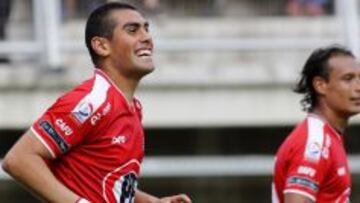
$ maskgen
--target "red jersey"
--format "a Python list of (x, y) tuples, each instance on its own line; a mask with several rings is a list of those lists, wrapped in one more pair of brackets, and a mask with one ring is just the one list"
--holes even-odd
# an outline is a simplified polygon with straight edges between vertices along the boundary
[(275, 162), (272, 198), (272, 203), (284, 203), (284, 193), (296, 193), (307, 197), (313, 201), (319, 203), (344, 203), (349, 202), (351, 183), (351, 179), (345, 149), (344, 149), (342, 136), (337, 133), (330, 125), (314, 115), (309, 115), (304, 121), (297, 126), (280, 147), (277, 153)]
[(34, 134), (44, 145), (55, 159), (47, 163), (57, 179), (80, 196), (97, 203), (104, 202), (114, 203), (133, 202), (137, 181), (140, 171), (140, 167), (144, 154), (144, 135), (141, 120), (141, 107), (139, 102), (134, 98), (134, 105), (129, 104), (122, 93), (101, 70), (96, 70), (93, 78), (86, 81), (61, 97), (34, 123), (31, 129)]

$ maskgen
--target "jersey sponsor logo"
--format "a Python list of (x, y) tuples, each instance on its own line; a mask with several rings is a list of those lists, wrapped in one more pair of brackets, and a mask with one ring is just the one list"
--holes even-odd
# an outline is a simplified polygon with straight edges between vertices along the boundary
[(96, 113), (91, 117), (90, 121), (91, 125), (95, 126), (98, 121), (102, 118), (102, 114), (98, 112)]
[(104, 116), (108, 114), (110, 112), (111, 108), (111, 104), (109, 103), (107, 103), (102, 112), (103, 117)]
[(302, 174), (312, 177), (314, 177), (316, 173), (316, 170), (310, 167), (304, 166), (299, 166), (298, 170), (296, 171), (300, 174)]
[(112, 138), (111, 144), (123, 144), (127, 141), (126, 136), (122, 135), (118, 135), (120, 136), (116, 136)]
[(110, 112), (111, 108), (111, 104), (109, 103), (107, 103), (103, 110), (101, 111), (103, 112), (98, 112), (93, 115), (90, 119), (90, 123), (94, 126), (96, 125), (98, 121), (102, 119), (102, 117), (106, 115)]
[(308, 132), (305, 150), (304, 153), (305, 159), (306, 159), (313, 162), (318, 162), (320, 159), (324, 141), (324, 123), (320, 120), (316, 118), (310, 117), (309, 117), (307, 122), (308, 126)]
[(64, 153), (68, 150), (69, 146), (68, 145), (65, 141), (56, 131), (51, 124), (47, 121), (42, 121), (40, 124), (41, 128), (53, 139), (60, 149), (62, 153)]
[(287, 183), (289, 185), (296, 185), (305, 187), (310, 189), (315, 192), (319, 190), (319, 185), (311, 180), (310, 180), (306, 178), (293, 176), (288, 178)]
[(92, 104), (88, 102), (83, 102), (85, 103), (82, 103), (77, 107), (73, 110), (72, 114), (78, 122), (83, 123), (92, 115), (94, 109)]
[(69, 126), (63, 119), (59, 118), (60, 119), (56, 119), (55, 122), (55, 123), (66, 136), (71, 136), (69, 135), (73, 134), (73, 131)]
[(320, 143), (314, 142), (311, 143), (310, 142), (306, 149), (305, 156), (307, 159), (315, 161), (318, 161), (321, 153), (321, 147)]

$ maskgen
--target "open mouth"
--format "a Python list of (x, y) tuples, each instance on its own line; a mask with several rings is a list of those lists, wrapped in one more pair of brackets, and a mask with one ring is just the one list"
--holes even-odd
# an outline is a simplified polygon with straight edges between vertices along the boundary
[(143, 58), (148, 58), (152, 56), (152, 51), (149, 49), (141, 49), (137, 51), (136, 54), (138, 57)]

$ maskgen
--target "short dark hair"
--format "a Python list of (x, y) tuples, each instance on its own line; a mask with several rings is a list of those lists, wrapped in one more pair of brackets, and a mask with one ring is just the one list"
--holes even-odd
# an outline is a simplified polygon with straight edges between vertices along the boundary
[(330, 71), (328, 62), (331, 57), (340, 55), (355, 58), (351, 51), (344, 47), (339, 45), (332, 45), (327, 47), (314, 50), (307, 60), (303, 67), (300, 78), (294, 89), (296, 93), (304, 94), (304, 96), (300, 102), (302, 106), (304, 111), (310, 112), (313, 111), (316, 106), (318, 101), (318, 97), (316, 92), (312, 84), (314, 77), (318, 76), (328, 80)]
[(115, 2), (107, 3), (100, 6), (93, 11), (91, 13), (88, 18), (86, 25), (85, 32), (85, 42), (92, 61), (96, 66), (98, 61), (99, 55), (92, 49), (91, 42), (92, 38), (96, 36), (103, 37), (108, 39), (112, 39), (113, 31), (117, 23), (111, 18), (112, 11), (117, 10), (124, 10), (128, 9), (133, 10), (138, 10), (133, 6), (125, 3)]

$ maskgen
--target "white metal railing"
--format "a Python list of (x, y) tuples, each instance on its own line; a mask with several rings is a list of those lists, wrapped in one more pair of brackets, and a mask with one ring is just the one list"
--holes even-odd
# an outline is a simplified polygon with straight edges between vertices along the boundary
[(59, 35), (60, 31), (60, 20), (61, 0), (33, 0), (33, 11), (35, 22), (34, 21), (35, 29), (35, 33), (36, 41), (41, 45), (41, 49), (40, 54), (42, 55), (41, 59), (43, 60), (42, 63), (51, 68), (56, 68), (61, 66), (61, 60), (60, 39)]
[(357, 0), (336, 0), (336, 4), (335, 5), (337, 6), (336, 11), (338, 15), (342, 20), (341, 22), (342, 22), (344, 29), (343, 33), (346, 45), (351, 49), (355, 56), (359, 57), (360, 51), (359, 30), (358, 9), (358, 4)]
[[(60, 42), (59, 32), (60, 26), (59, 20), (60, 16), (60, 0), (33, 0), (33, 7), (35, 34), (35, 40), (29, 41), (0, 42), (0, 54), (39, 54), (43, 64), (49, 67), (57, 67), (61, 65), (61, 52), (76, 52), (85, 50), (83, 43), (78, 41), (68, 41)], [(161, 40), (157, 45), (157, 50), (172, 51), (184, 51), (193, 50), (197, 51), (206, 50), (227, 50), (231, 51), (238, 50), (265, 50), (288, 49), (301, 49), (312, 48), (315, 46), (320, 46), (332, 42), (333, 39), (308, 39), (304, 38), (288, 39), (273, 39), (269, 37), (260, 39), (256, 38), (224, 39), (193, 39)], [(346, 45), (351, 48), (355, 55), (359, 56), (360, 43), (359, 39), (358, 18), (358, 11), (357, 0), (336, 0), (335, 7), (337, 15), (344, 27), (341, 31), (344, 39), (340, 41), (345, 41)]]
[[(234, 156), (185, 156), (177, 157), (179, 156), (155, 157), (146, 157), (142, 167), (142, 177), (205, 177), (209, 176), (216, 177), (241, 176), (270, 176), (272, 172), (274, 160), (274, 156), (256, 155), (238, 155)], [(349, 161), (352, 174), (356, 175), (360, 175), (360, 155), (349, 155)], [(11, 179), (1, 168), (0, 171), (0, 180), (6, 180)], [(2, 162), (0, 159), (0, 166)]]

